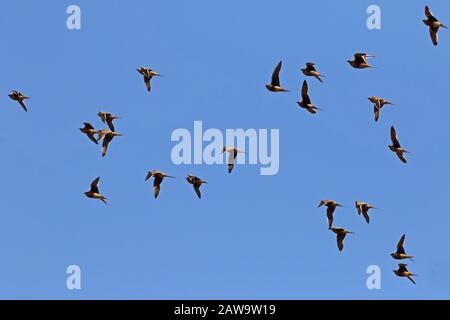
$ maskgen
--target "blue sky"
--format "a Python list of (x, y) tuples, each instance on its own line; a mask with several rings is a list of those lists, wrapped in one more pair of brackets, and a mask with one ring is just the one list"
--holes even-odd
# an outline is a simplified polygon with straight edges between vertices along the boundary
[[(450, 45), (449, 30), (441, 30), (439, 47), (433, 47), (423, 20), (425, 3), (441, 21), (450, 25), (450, 4), (443, 1), (302, 1), (214, 2), (203, 0), (167, 2), (155, 1), (11, 1), (1, 4), (0, 29), (4, 43), (1, 64), (0, 153), (0, 214), (0, 298), (65, 299), (385, 299), (449, 298), (450, 279), (444, 272), (450, 268), (449, 233), (450, 216), (446, 207), (449, 191), (450, 136), (448, 98), (449, 75), (446, 67)], [(172, 130), (179, 128), (193, 129), (194, 120), (202, 120), (204, 128), (280, 128), (280, 172), (274, 176), (259, 176), (259, 166), (238, 166), (230, 176), (224, 166), (175, 166), (170, 159)], [(115, 126), (123, 135), (112, 142), (107, 158), (101, 159), (100, 150), (77, 130), (86, 121), (101, 128), (97, 113), (103, 109), (123, 117)], [(306, 61), (314, 61), (325, 76), (323, 84), (308, 78), (311, 99), (324, 110), (313, 117), (295, 105), (304, 76), (299, 71)], [(357, 233), (347, 237), (344, 252), (337, 251), (334, 235), (327, 230), (324, 208), (316, 209), (320, 199), (335, 199), (346, 206), (337, 210), (334, 223)], [(402, 234), (406, 233), (406, 251), (416, 257), (409, 269), (418, 274), (416, 287), (391, 273), (398, 264), (389, 256)], [(148, 169), (158, 169), (178, 177), (164, 182), (158, 200), (152, 199), (152, 184), (143, 180)], [(293, 92), (273, 95), (264, 88), (277, 61), (282, 60), (281, 83)], [(410, 152), (405, 166), (388, 149), (390, 125), (395, 125), (401, 144)], [(345, 62), (357, 51), (373, 53), (375, 70), (354, 70)], [(82, 291), (66, 290), (66, 269), (72, 263), (82, 267)], [(82, 30), (69, 31), (66, 27), (66, 9), (71, 3), (81, 6)], [(378, 264), (382, 270), (382, 290), (366, 289), (366, 267)], [(149, 66), (165, 76), (154, 80), (152, 92), (148, 95), (136, 67)], [(368, 30), (366, 9), (372, 3), (382, 7), (382, 30)], [(396, 103), (383, 109), (379, 123), (373, 123), (372, 106), (366, 97), (379, 95)], [(354, 200), (365, 200), (377, 206), (369, 226), (355, 213)], [(83, 197), (96, 176), (101, 176), (100, 191), (109, 198), (110, 206)], [(210, 182), (202, 188), (204, 197), (200, 202), (184, 178), (189, 171)], [(14, 88), (31, 97), (27, 114), (6, 95)]]

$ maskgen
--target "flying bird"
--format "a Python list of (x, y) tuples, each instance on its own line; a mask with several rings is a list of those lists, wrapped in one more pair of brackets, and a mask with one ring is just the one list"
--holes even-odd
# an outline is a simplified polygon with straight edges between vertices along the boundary
[(367, 58), (375, 57), (373, 55), (369, 55), (365, 53), (357, 53), (355, 54), (354, 55), (354, 60), (348, 60), (348, 63), (353, 67), (358, 69), (371, 68), (372, 66), (367, 63)]
[(406, 254), (404, 247), (405, 236), (407, 235), (403, 234), (399, 241), (397, 245), (397, 249), (395, 253), (391, 253), (392, 258), (393, 258), (396, 260), (411, 259), (409, 260), (414, 261), (413, 258), (413, 256), (407, 255)]
[(378, 121), (380, 112), (382, 108), (386, 105), (392, 105), (394, 104), (385, 99), (379, 97), (373, 96), (368, 98), (373, 104), (374, 102), (374, 110), (375, 122), (377, 122)]
[(313, 105), (308, 94), (308, 85), (306, 80), (304, 80), (301, 90), (301, 95), (302, 101), (297, 101), (297, 103), (300, 107), (305, 109), (309, 112), (313, 114), (316, 114), (317, 110), (322, 110), (317, 107)]
[(337, 236), (337, 244), (339, 251), (342, 251), (344, 247), (344, 240), (347, 234), (351, 234), (355, 233), (350, 231), (343, 229), (345, 228), (330, 228), (330, 230), (334, 232)]
[(200, 188), (202, 184), (204, 184), (209, 183), (197, 177), (192, 175), (188, 175), (186, 178), (187, 182), (193, 185), (195, 191), (199, 199), (201, 199), (201, 195)]
[(222, 151), (222, 155), (223, 154), (228, 152), (229, 154), (227, 162), (228, 169), (228, 173), (231, 173), (234, 167), (234, 163), (236, 158), (239, 153), (245, 153), (233, 147), (229, 147), (225, 146)]
[(111, 130), (104, 129), (98, 131), (98, 138), (97, 140), (99, 141), (103, 139), (102, 148), (102, 157), (105, 157), (109, 144), (113, 139), (114, 137), (119, 136), (123, 136), (122, 134), (111, 131)]
[(161, 76), (161, 75), (153, 70), (150, 69), (145, 67), (141, 67), (136, 70), (143, 76), (145, 84), (147, 88), (148, 92), (152, 91), (151, 90), (151, 79), (156, 76)]
[(8, 95), (10, 99), (11, 99), (18, 102), (23, 109), (27, 112), (28, 112), (28, 110), (24, 102), (24, 100), (29, 99), (31, 99), (20, 92), (15, 90), (12, 90)]
[(424, 24), (428, 26), (429, 30), (430, 36), (434, 45), (437, 46), (438, 44), (438, 32), (440, 27), (448, 29), (447, 28), (447, 27), (441, 23), (438, 19), (434, 17), (430, 10), (428, 6), (425, 6), (425, 14), (427, 18), (423, 20)]
[(408, 271), (407, 266), (407, 264), (401, 263), (399, 263), (398, 266), (399, 267), (398, 270), (393, 270), (394, 273), (399, 277), (405, 277), (409, 279), (413, 284), (416, 284), (412, 277), (417, 275), (412, 273)]
[(156, 199), (158, 197), (160, 190), (160, 186), (164, 179), (165, 178), (175, 178), (175, 177), (167, 175), (165, 173), (155, 170), (151, 171), (149, 171), (145, 179), (145, 181), (146, 181), (152, 177), (154, 178), (153, 189), (154, 198)]
[(275, 68), (273, 72), (272, 77), (271, 84), (267, 84), (266, 86), (267, 90), (268, 90), (272, 92), (289, 92), (289, 90), (284, 89), (280, 84), (279, 75), (282, 65), (282, 61), (280, 61)]
[(396, 133), (396, 132), (393, 126), (391, 128), (391, 135), (392, 145), (389, 145), (389, 149), (394, 152), (403, 163), (407, 163), (407, 161), (405, 157), (404, 158), (404, 153), (408, 153), (409, 152), (402, 148), (397, 138)]
[(306, 76), (311, 76), (316, 78), (317, 79), (322, 83), (323, 83), (323, 80), (321, 78), (321, 77), (325, 77), (319, 73), (315, 68), (315, 63), (309, 62), (306, 63), (306, 68), (301, 69), (302, 73)]
[(331, 229), (333, 223), (334, 217), (334, 212), (337, 206), (338, 207), (344, 207), (335, 201), (331, 200), (322, 200), (319, 205), (318, 208), (322, 206), (326, 206), (327, 208), (327, 216), (329, 229)]
[(94, 127), (89, 123), (85, 122), (84, 125), (84, 127), (79, 129), (82, 133), (86, 134), (89, 139), (96, 144), (98, 144), (98, 142), (93, 135), (98, 134), (98, 131), (94, 129)]
[(106, 112), (99, 112), (98, 115), (103, 123), (107, 124), (111, 131), (115, 131), (113, 121), (117, 119), (120, 119), (120, 117), (115, 116), (110, 113)]
[(369, 210), (372, 209), (376, 209), (375, 207), (365, 202), (357, 201), (355, 202), (355, 206), (359, 215), (363, 215), (365, 219), (368, 224), (370, 223)]
[(89, 198), (94, 199), (98, 199), (107, 204), (107, 198), (100, 194), (98, 187), (100, 177), (98, 177), (93, 181), (92, 182), (90, 187), (90, 191), (84, 193)]

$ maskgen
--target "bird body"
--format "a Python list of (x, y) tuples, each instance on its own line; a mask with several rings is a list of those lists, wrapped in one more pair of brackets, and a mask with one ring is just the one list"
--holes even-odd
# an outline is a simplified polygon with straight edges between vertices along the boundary
[(306, 76), (309, 76), (314, 77), (320, 81), (322, 84), (323, 82), (324, 81), (320, 78), (323, 77), (325, 77), (319, 73), (316, 69), (315, 67), (315, 63), (310, 62), (306, 62), (306, 67), (301, 69), (302, 73)]
[(99, 133), (98, 132), (98, 131), (94, 129), (94, 128), (91, 124), (86, 122), (85, 124), (84, 122), (84, 127), (79, 129), (82, 133), (86, 134), (89, 139), (96, 144), (98, 144), (98, 141), (96, 140), (94, 135)]
[(115, 116), (110, 113), (106, 112), (99, 112), (98, 115), (103, 123), (107, 124), (109, 128), (111, 131), (115, 131), (113, 121), (117, 119), (120, 119), (120, 117)]
[(395, 253), (391, 253), (392, 258), (396, 260), (400, 260), (409, 259), (414, 262), (413, 257), (414, 256), (407, 255), (404, 248), (404, 243), (406, 235), (404, 233), (397, 244), (397, 248)]
[(440, 28), (444, 28), (447, 29), (447, 27), (443, 24), (436, 18), (433, 15), (430, 10), (428, 6), (425, 6), (425, 14), (427, 19), (423, 20), (424, 24), (428, 26), (431, 39), (434, 45), (437, 46), (438, 44), (438, 32)]
[(373, 55), (369, 55), (365, 53), (357, 53), (355, 54), (354, 55), (354, 60), (350, 60), (346, 61), (354, 68), (359, 69), (371, 68), (372, 67), (369, 63), (368, 65), (367, 58), (375, 57)]
[(148, 171), (145, 181), (146, 181), (152, 177), (154, 178), (153, 190), (153, 192), (155, 200), (158, 196), (160, 191), (160, 186), (164, 179), (165, 178), (175, 178), (175, 177), (168, 175), (160, 171), (154, 170), (150, 171)]
[(407, 266), (407, 264), (401, 263), (398, 264), (398, 269), (393, 271), (397, 276), (401, 277), (405, 277), (409, 279), (413, 284), (416, 284), (413, 278), (412, 277), (417, 275), (412, 273), (408, 271)]
[(359, 215), (363, 215), (367, 223), (370, 223), (369, 210), (372, 209), (376, 209), (375, 207), (365, 202), (360, 201), (356, 201), (355, 204), (355, 206)]
[(374, 110), (375, 122), (377, 122), (378, 121), (380, 112), (382, 108), (386, 105), (392, 105), (394, 104), (385, 99), (379, 97), (373, 96), (371, 97), (370, 97), (367, 99), (373, 103), (374, 103)]
[(327, 214), (328, 226), (330, 230), (332, 227), (333, 222), (334, 218), (334, 212), (336, 208), (337, 207), (341, 207), (343, 206), (333, 200), (322, 200), (319, 205), (318, 208), (322, 206), (326, 206), (327, 208)]
[(347, 234), (353, 234), (354, 232), (349, 231), (343, 228), (331, 228), (329, 229), (337, 235), (337, 244), (339, 251), (342, 251), (344, 247), (344, 240)]
[(141, 67), (136, 70), (143, 76), (145, 84), (147, 88), (147, 91), (150, 92), (151, 90), (151, 82), (150, 82), (153, 77), (158, 76), (160, 77), (161, 75), (155, 71), (151, 69), (145, 67)]
[(316, 114), (318, 110), (322, 110), (320, 109), (314, 105), (312, 103), (308, 94), (308, 85), (306, 80), (304, 80), (301, 90), (301, 96), (302, 100), (301, 101), (297, 101), (297, 103), (301, 108), (305, 109), (312, 114)]
[(245, 153), (241, 151), (240, 151), (234, 147), (229, 147), (225, 146), (222, 151), (222, 155), (223, 154), (228, 152), (229, 154), (227, 162), (228, 172), (229, 173), (231, 173), (234, 167), (234, 164), (235, 160), (239, 153)]
[(404, 163), (407, 163), (407, 161), (405, 157), (404, 156), (405, 153), (408, 153), (408, 151), (402, 148), (397, 138), (395, 129), (392, 125), (391, 130), (391, 135), (392, 145), (389, 145), (389, 149), (397, 155), (400, 160)]
[(85, 194), (88, 198), (101, 200), (103, 202), (106, 204), (107, 204), (107, 198), (100, 194), (98, 187), (100, 177), (98, 177), (91, 183), (90, 190), (86, 192), (85, 193)]
[(199, 199), (201, 199), (201, 195), (200, 188), (202, 184), (206, 184), (209, 183), (197, 177), (192, 175), (188, 175), (186, 178), (187, 182), (193, 185), (195, 191)]
[(271, 91), (272, 92), (289, 92), (289, 90), (283, 88), (280, 83), (279, 76), (282, 65), (282, 61), (280, 61), (275, 68), (273, 72), (272, 77), (271, 83), (266, 85), (267, 90)]
[(8, 95), (10, 99), (11, 99), (18, 102), (20, 106), (24, 109), (25, 112), (28, 112), (28, 110), (24, 102), (24, 100), (29, 99), (31, 99), (20, 92), (15, 90), (12, 90)]

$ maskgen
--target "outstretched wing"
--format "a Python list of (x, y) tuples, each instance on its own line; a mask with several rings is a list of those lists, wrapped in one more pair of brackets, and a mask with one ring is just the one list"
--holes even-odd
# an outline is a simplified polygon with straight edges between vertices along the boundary
[(391, 130), (391, 138), (393, 145), (395, 148), (399, 148), (401, 147), (399, 141), (398, 141), (395, 128), (392, 125)]
[(92, 193), (99, 193), (98, 185), (100, 178), (101, 177), (97, 177), (93, 182), (92, 180), (90, 191)]
[(397, 245), (397, 254), (405, 254), (404, 245), (405, 238), (405, 234), (403, 234)]
[(274, 86), (280, 86), (279, 74), (282, 66), (282, 61), (280, 61), (275, 68), (272, 75), (272, 79), (271, 84)]

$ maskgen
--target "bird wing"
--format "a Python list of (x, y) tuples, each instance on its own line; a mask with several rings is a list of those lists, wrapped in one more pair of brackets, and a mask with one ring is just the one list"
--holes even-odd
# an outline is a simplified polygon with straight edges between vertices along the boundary
[(367, 223), (370, 223), (370, 218), (368, 213), (369, 209), (367, 206), (362, 206), (362, 213)]
[(334, 206), (331, 206), (327, 207), (327, 216), (329, 228), (333, 227), (332, 226), (333, 220), (334, 219), (333, 214), (335, 210), (335, 207)]
[(379, 119), (380, 112), (380, 108), (379, 108), (376, 103), (374, 106), (374, 111), (375, 121), (377, 122)]
[(433, 27), (429, 27), (429, 30), (430, 36), (434, 45), (437, 46), (438, 44), (438, 29)]
[(397, 254), (405, 254), (404, 245), (405, 238), (405, 234), (403, 234), (397, 245)]
[(425, 6), (425, 14), (427, 18), (431, 21), (438, 21), (433, 15), (431, 11), (428, 6)]
[(148, 91), (149, 93), (151, 90), (151, 85), (150, 81), (151, 79), (151, 75), (150, 77), (144, 76), (144, 81)]
[(337, 242), (338, 248), (341, 252), (343, 250), (344, 246), (344, 240), (346, 236), (346, 234), (344, 233), (338, 233), (337, 236)]
[(359, 64), (363, 63), (367, 63), (366, 59), (366, 55), (368, 54), (365, 53), (357, 53), (354, 55), (355, 61), (355, 62)]
[(194, 189), (196, 193), (199, 198), (200, 199), (201, 199), (201, 195), (200, 186), (202, 185), (198, 184), (194, 184)]
[(391, 130), (391, 138), (393, 145), (395, 148), (399, 148), (401, 147), (399, 142), (397, 138), (396, 132), (394, 127), (392, 125)]
[(108, 147), (109, 143), (112, 141), (113, 137), (114, 136), (110, 134), (106, 134), (108, 135), (105, 135), (102, 145), (102, 156), (104, 157), (106, 154)]
[(160, 184), (156, 184), (156, 180), (155, 178), (154, 187), (153, 185), (153, 190), (154, 198), (156, 199), (158, 197), (160, 190)]
[(94, 134), (88, 133), (86, 134), (91, 141), (98, 145), (98, 141), (97, 140), (94, 136)]
[(99, 193), (98, 185), (100, 178), (101, 177), (97, 177), (94, 181), (92, 181), (90, 188), (90, 192), (95, 193)]
[(407, 163), (407, 160), (404, 156), (404, 154), (399, 152), (400, 153), (396, 153), (396, 154), (400, 160), (404, 163)]
[(280, 61), (275, 68), (272, 75), (272, 79), (271, 84), (274, 86), (280, 86), (279, 74), (282, 66), (282, 61)]
[(115, 127), (114, 129), (113, 120), (115, 120), (111, 117), (106, 117), (106, 122), (111, 131), (115, 132)]
[(84, 128), (87, 129), (91, 130), (95, 130), (93, 126), (89, 123), (84, 123)]
[(27, 112), (28, 111), (26, 106), (23, 101), (24, 100), (18, 100), (19, 103), (22, 108)]
[(399, 267), (398, 272), (401, 273), (408, 272), (407, 267), (407, 265), (402, 263), (398, 264)]
[(151, 171), (150, 170), (147, 174), (146, 179), (145, 177), (145, 181), (146, 181), (152, 177), (153, 176), (153, 172)]
[(301, 93), (302, 99), (305, 104), (311, 104), (311, 102), (310, 98), (308, 94), (309, 88), (308, 90), (308, 85), (306, 80), (305, 79), (302, 85)]

